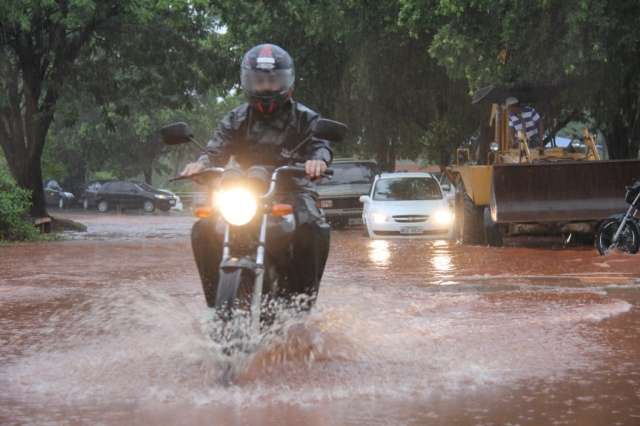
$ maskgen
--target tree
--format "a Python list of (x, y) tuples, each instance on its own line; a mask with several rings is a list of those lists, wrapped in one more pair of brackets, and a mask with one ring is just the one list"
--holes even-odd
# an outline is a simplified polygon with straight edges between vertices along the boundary
[[(188, 98), (189, 91), (201, 88), (195, 82), (210, 81), (211, 77), (196, 69), (198, 62), (184, 60), (201, 54), (211, 46), (206, 43), (208, 34), (212, 34), (216, 19), (209, 12), (208, 6), (199, 1), (176, 0), (172, 1), (136, 0), (125, 1), (105, 0), (37, 0), (23, 1), (9, 0), (0, 4), (0, 51), (4, 59), (0, 64), (0, 141), (10, 169), (18, 184), (32, 193), (31, 215), (36, 216), (46, 215), (42, 182), (41, 158), (57, 105), (64, 93), (89, 89), (100, 106), (121, 95), (123, 90), (134, 88), (138, 96), (151, 102), (160, 99), (166, 104), (176, 104)], [(93, 77), (78, 84), (79, 72)], [(155, 91), (162, 96), (149, 96)]]
[(240, 98), (233, 96), (221, 97), (213, 90), (203, 95), (191, 94), (189, 102), (177, 108), (161, 107), (152, 108), (139, 106), (134, 96), (129, 99), (131, 108), (126, 115), (118, 115), (113, 105), (98, 106), (90, 99), (63, 99), (60, 103), (43, 158), (44, 169), (57, 174), (61, 180), (64, 175), (63, 187), (79, 192), (87, 180), (96, 178), (96, 173), (107, 174), (112, 177), (121, 179), (136, 178), (142, 175), (144, 180), (151, 185), (153, 173), (173, 176), (188, 162), (198, 157), (199, 151), (192, 145), (167, 148), (158, 141), (158, 129), (171, 122), (184, 121), (191, 125), (197, 138), (204, 143), (210, 137), (214, 127), (224, 114), (240, 103)]
[[(431, 33), (426, 33), (414, 38), (398, 24), (399, 2), (371, 2), (360, 0), (342, 2), (298, 0), (287, 2), (259, 2), (263, 7), (256, 6), (256, 1), (220, 1), (221, 18), (228, 27), (232, 37), (243, 50), (254, 44), (267, 41), (278, 43), (290, 51), (296, 63), (297, 78), (296, 97), (325, 115), (347, 122), (350, 128), (350, 142), (337, 148), (342, 153), (354, 152), (364, 156), (374, 156), (384, 169), (393, 169), (396, 157), (414, 157), (424, 152), (423, 135), (430, 130), (432, 122), (458, 116), (457, 128), (468, 133), (476, 130), (479, 117), (470, 117), (471, 108), (465, 80), (450, 79), (442, 66), (425, 53), (431, 39)], [(447, 150), (461, 142), (460, 132), (447, 132)]]
[(637, 157), (640, 136), (640, 118), (638, 107), (640, 103), (640, 30), (636, 24), (640, 13), (640, 5), (637, 1), (575, 0), (557, 2), (542, 0), (529, 1), (491, 0), (402, 0), (401, 21), (413, 35), (418, 35), (425, 31), (434, 31), (434, 36), (429, 48), (429, 54), (445, 67), (452, 78), (465, 78), (473, 90), (489, 84), (516, 85), (527, 82), (551, 84), (559, 88), (542, 106), (548, 121), (564, 122), (583, 113), (590, 113), (606, 136), (609, 151), (613, 158)]

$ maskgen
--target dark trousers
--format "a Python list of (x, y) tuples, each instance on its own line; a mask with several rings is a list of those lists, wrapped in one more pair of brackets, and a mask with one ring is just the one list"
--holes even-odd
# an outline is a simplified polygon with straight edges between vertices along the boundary
[[(317, 293), (328, 255), (330, 242), (330, 229), (322, 217), (315, 203), (315, 199), (308, 193), (296, 193), (286, 195), (282, 201), (290, 203), (294, 206), (297, 225), (293, 240), (293, 259), (288, 272), (287, 287), (285, 291), (292, 296), (303, 294), (309, 296), (312, 305)], [(197, 221), (194, 225), (191, 233), (194, 256), (201, 280), (206, 302), (209, 307), (214, 307), (219, 276), (219, 266), (222, 255), (222, 236), (215, 231), (216, 216)]]

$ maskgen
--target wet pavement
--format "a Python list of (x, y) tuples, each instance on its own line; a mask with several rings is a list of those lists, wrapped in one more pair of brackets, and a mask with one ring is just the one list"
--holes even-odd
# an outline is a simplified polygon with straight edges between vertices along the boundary
[(223, 356), (210, 339), (211, 313), (205, 308), (188, 240), (192, 217), (173, 215), (65, 215), (89, 225), (87, 234), (70, 234), (65, 241), (0, 246), (0, 424), (100, 424), (331, 425), (335, 424), (486, 425), (640, 425), (640, 256), (616, 254), (600, 258), (592, 247), (557, 248), (547, 245), (499, 248), (463, 247), (446, 241), (369, 241), (356, 230), (333, 233), (331, 254), (316, 309), (309, 317), (287, 319), (286, 333), (269, 339), (257, 353), (238, 361), (240, 368), (236, 383), (228, 387), (219, 380)]

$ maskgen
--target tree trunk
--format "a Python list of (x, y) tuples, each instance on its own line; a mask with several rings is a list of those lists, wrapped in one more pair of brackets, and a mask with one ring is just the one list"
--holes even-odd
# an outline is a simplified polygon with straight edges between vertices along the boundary
[(30, 214), (33, 217), (43, 217), (48, 216), (45, 197), (43, 187), (43, 181), (40, 158), (39, 156), (24, 159), (22, 170), (16, 176), (16, 180), (19, 186), (28, 190), (31, 191), (32, 204)]
[[(53, 111), (39, 111), (35, 108), (26, 108), (22, 110), (17, 106), (8, 114), (0, 114), (2, 121), (0, 132), (0, 142), (6, 157), (11, 173), (19, 186), (31, 192), (32, 205), (30, 211), (31, 217), (39, 217), (48, 216), (46, 206), (43, 185), (41, 159), (47, 133), (52, 120)], [(27, 104), (37, 104), (37, 100), (27, 99)]]
[(32, 153), (22, 152), (18, 155), (10, 148), (18, 146), (20, 142), (5, 140), (0, 141), (10, 170), (18, 186), (30, 192), (32, 202), (30, 212), (31, 217), (43, 217), (48, 216), (45, 200), (41, 165), (40, 160), (40, 152), (38, 151)]
[[(619, 159), (632, 158), (630, 150), (629, 131), (628, 127), (624, 125), (619, 117), (616, 118), (611, 125), (610, 129), (606, 134), (606, 144), (610, 159)], [(635, 154), (637, 157), (637, 152)]]
[(152, 185), (152, 179), (153, 171), (152, 164), (149, 164), (147, 167), (146, 165), (143, 171), (145, 181), (148, 185)]

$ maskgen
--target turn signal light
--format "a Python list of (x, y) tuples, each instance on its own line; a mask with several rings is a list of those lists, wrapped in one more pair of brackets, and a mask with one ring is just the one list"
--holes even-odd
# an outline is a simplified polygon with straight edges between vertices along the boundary
[(210, 217), (213, 211), (213, 209), (209, 207), (197, 207), (194, 212), (194, 216), (200, 218), (205, 218)]
[(272, 215), (280, 217), (288, 215), (293, 213), (293, 208), (291, 205), (287, 204), (274, 204), (272, 208)]

